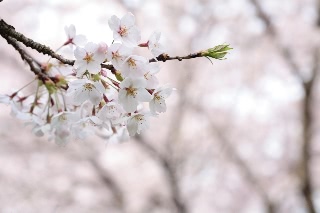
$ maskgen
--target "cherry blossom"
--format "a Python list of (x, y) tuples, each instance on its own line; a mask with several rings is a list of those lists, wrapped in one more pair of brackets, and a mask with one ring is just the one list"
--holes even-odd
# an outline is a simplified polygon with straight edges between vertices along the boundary
[(86, 44), (84, 48), (78, 47), (75, 49), (74, 54), (76, 60), (74, 65), (76, 69), (77, 75), (79, 77), (80, 77), (87, 71), (92, 74), (96, 74), (100, 72), (101, 70), (101, 64), (105, 59), (105, 55), (103, 51), (102, 53), (100, 46), (97, 44), (91, 42)]
[(141, 131), (147, 129), (149, 125), (148, 118), (151, 115), (147, 114), (143, 114), (141, 113), (139, 114), (134, 114), (128, 119), (127, 128), (130, 136), (134, 136), (137, 132), (139, 135)]
[(152, 100), (149, 102), (149, 106), (152, 113), (161, 112), (165, 112), (166, 110), (166, 106), (165, 99), (169, 97), (171, 94), (173, 90), (173, 88), (166, 86), (162, 86), (164, 87), (160, 87), (153, 92), (152, 96)]
[(97, 117), (101, 119), (103, 121), (112, 120), (110, 121), (115, 120), (119, 118), (121, 114), (122, 113), (124, 112), (121, 106), (115, 102), (110, 102), (106, 104), (99, 110)]
[(110, 46), (106, 56), (109, 61), (112, 62), (113, 66), (117, 69), (119, 70), (122, 69), (122, 66), (128, 56), (132, 54), (132, 48), (129, 48), (119, 43), (115, 43), (111, 45)]
[(116, 16), (114, 14), (108, 22), (109, 26), (113, 32), (113, 36), (116, 41), (120, 41), (124, 43), (125, 45), (130, 46), (137, 46), (138, 42), (140, 41), (141, 37), (139, 29), (135, 26), (135, 18), (133, 14), (132, 13), (128, 13), (120, 19)]
[(105, 91), (105, 89), (103, 85), (98, 81), (94, 82), (90, 80), (86, 79), (81, 79), (70, 82), (69, 87), (67, 93), (69, 96), (73, 96), (73, 103), (77, 105), (79, 105), (83, 103), (87, 100), (89, 100), (92, 104), (97, 105), (99, 104), (102, 98), (102, 96)]
[(160, 70), (160, 68), (158, 64), (156, 63), (152, 63), (154, 64), (148, 64), (148, 68), (147, 66), (148, 71), (144, 74), (144, 78), (146, 79), (147, 83), (146, 88), (149, 89), (155, 89), (159, 83), (159, 82), (156, 76), (154, 75), (157, 74)]
[(114, 39), (119, 43), (113, 43), (115, 41), (95, 43), (90, 42), (85, 44), (86, 40), (84, 36), (76, 34), (74, 24), (64, 28), (69, 39), (61, 46), (70, 45), (72, 49), (75, 59), (74, 63), (62, 63), (61, 60), (52, 59), (40, 64), (44, 76), (33, 81), (37, 83), (35, 93), (27, 96), (22, 95), (21, 91), (24, 87), (8, 95), (0, 95), (0, 103), (11, 106), (11, 115), (23, 120), (38, 137), (48, 134), (50, 140), (54, 140), (57, 144), (64, 145), (73, 139), (81, 139), (93, 134), (106, 138), (111, 142), (121, 142), (148, 128), (148, 118), (166, 110), (165, 99), (171, 94), (173, 89), (167, 86), (157, 88), (159, 83), (156, 74), (161, 70), (158, 61), (150, 61), (142, 55), (137, 55), (135, 48), (148, 47), (155, 57), (164, 52), (162, 46), (159, 42), (160, 33), (156, 32), (151, 35), (147, 43), (139, 44), (140, 38), (140, 32), (135, 25), (135, 18), (130, 12), (120, 19), (113, 15), (108, 23), (113, 32)]
[(141, 56), (134, 55), (130, 55), (123, 64), (121, 73), (123, 77), (134, 77), (136, 78), (143, 77), (145, 73), (147, 70), (147, 59)]
[(68, 38), (68, 40), (63, 44), (66, 45), (73, 45), (78, 46), (83, 45), (85, 44), (87, 40), (85, 36), (83, 35), (77, 35), (76, 33), (76, 29), (74, 25), (73, 24), (68, 27), (69, 26), (65, 26), (65, 32)]
[(159, 43), (160, 38), (161, 34), (160, 32), (154, 32), (150, 37), (147, 43), (148, 45), (148, 47), (152, 54), (156, 57), (165, 52), (163, 45)]
[(151, 100), (151, 96), (147, 91), (145, 88), (146, 84), (146, 81), (142, 78), (133, 79), (131, 78), (127, 78), (121, 82), (120, 87), (121, 88), (119, 92), (119, 102), (127, 112), (132, 112), (136, 111), (139, 102), (148, 102)]

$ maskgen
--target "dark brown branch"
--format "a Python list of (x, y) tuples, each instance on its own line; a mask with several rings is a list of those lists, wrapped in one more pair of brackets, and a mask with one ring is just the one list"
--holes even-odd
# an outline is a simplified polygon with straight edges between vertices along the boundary
[(13, 46), (19, 53), (23, 61), (24, 60), (30, 67), (31, 71), (33, 71), (36, 76), (37, 76), (42, 80), (48, 79), (51, 77), (47, 76), (43, 71), (42, 73), (41, 65), (32, 58), (18, 43), (15, 39), (9, 36), (4, 36), (4, 37), (8, 43), (9, 44)]
[(312, 176), (310, 169), (311, 147), (313, 132), (312, 133), (313, 122), (314, 124), (312, 109), (313, 101), (314, 83), (317, 78), (319, 74), (319, 54), (317, 49), (314, 55), (314, 65), (311, 78), (309, 81), (304, 82), (303, 87), (305, 92), (305, 96), (303, 102), (303, 137), (301, 167), (302, 175), (301, 180), (302, 178), (302, 186), (301, 190), (304, 196), (306, 204), (308, 208), (310, 213), (317, 213), (312, 199), (313, 195), (313, 191), (312, 182), (311, 178)]
[(176, 60), (181, 61), (186, 59), (190, 59), (194, 58), (203, 57), (200, 52), (198, 53), (190, 54), (186, 56), (179, 56), (171, 57), (167, 54), (162, 54), (157, 57), (156, 58), (155, 60), (154, 58), (149, 60), (150, 64), (151, 62), (155, 62), (160, 61), (165, 62), (169, 60)]
[(74, 61), (72, 60), (68, 60), (64, 58), (60, 55), (55, 53), (54, 51), (50, 49), (50, 47), (44, 45), (34, 41), (32, 39), (28, 38), (22, 34), (16, 31), (15, 28), (8, 24), (2, 19), (0, 21), (0, 33), (3, 38), (6, 35), (16, 39), (18, 41), (22, 43), (26, 46), (36, 50), (40, 53), (42, 53), (50, 56), (57, 59), (58, 60), (65, 64), (73, 65), (74, 63)]
[(172, 199), (178, 213), (187, 213), (187, 209), (185, 204), (182, 200), (174, 169), (172, 165), (172, 162), (169, 161), (169, 159), (162, 155), (147, 142), (145, 140), (141, 135), (136, 135), (135, 138), (136, 138), (138, 142), (137, 144), (145, 150), (160, 164), (164, 171), (170, 188)]

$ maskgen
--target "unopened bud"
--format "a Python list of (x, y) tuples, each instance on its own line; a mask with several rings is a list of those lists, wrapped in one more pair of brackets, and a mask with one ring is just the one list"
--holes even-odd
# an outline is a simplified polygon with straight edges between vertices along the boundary
[(225, 59), (225, 55), (227, 54), (229, 50), (234, 49), (230, 47), (229, 48), (229, 44), (225, 45), (218, 45), (212, 48), (206, 49), (208, 50), (201, 51), (201, 56), (204, 56), (213, 58), (221, 60)]

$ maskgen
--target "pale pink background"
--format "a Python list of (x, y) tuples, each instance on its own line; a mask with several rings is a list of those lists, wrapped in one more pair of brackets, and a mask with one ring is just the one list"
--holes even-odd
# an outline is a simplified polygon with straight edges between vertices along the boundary
[[(301, 101), (305, 95), (298, 78), (292, 71), (288, 62), (281, 54), (281, 47), (288, 47), (301, 73), (307, 78), (313, 65), (313, 48), (319, 46), (318, 5), (317, 0), (260, 0), (263, 9), (269, 16), (276, 29), (276, 37), (270, 36), (263, 21), (257, 17), (256, 9), (249, 0), (176, 0), (164, 1), (148, 0), (98, 1), (26, 0), (22, 1), (4, 0), (0, 5), (0, 17), (29, 37), (54, 49), (65, 41), (64, 25), (74, 24), (78, 32), (86, 35), (89, 40), (97, 42), (104, 41), (109, 44), (113, 39), (107, 23), (112, 14), (121, 16), (130, 10), (136, 17), (137, 25), (141, 28), (143, 41), (155, 30), (162, 31), (162, 41), (169, 55), (185, 55), (223, 43), (228, 43), (234, 48), (225, 60), (211, 62), (204, 58), (182, 61), (171, 61), (161, 64), (162, 68), (159, 77), (162, 83), (168, 83), (178, 89), (167, 101), (168, 112), (151, 121), (151, 128), (143, 133), (144, 144), (139, 138), (123, 144), (109, 144), (101, 138), (91, 137), (84, 141), (75, 141), (63, 148), (46, 139), (34, 136), (24, 124), (9, 116), (10, 108), (0, 105), (0, 212), (12, 213), (39, 212), (43, 213), (88, 212), (169, 213), (176, 211), (176, 199), (191, 213), (259, 213), (267, 212), (268, 203), (276, 206), (276, 212), (307, 213), (300, 191), (300, 175), (299, 164), (301, 157)], [(4, 94), (21, 87), (32, 79), (33, 75), (14, 50), (0, 37), (0, 66), (1, 72), (0, 93)], [(314, 99), (314, 129), (311, 166), (315, 205), (320, 212), (319, 175), (319, 100), (317, 95)], [(29, 50), (41, 61), (46, 57)], [(169, 163), (169, 169), (164, 162)]]

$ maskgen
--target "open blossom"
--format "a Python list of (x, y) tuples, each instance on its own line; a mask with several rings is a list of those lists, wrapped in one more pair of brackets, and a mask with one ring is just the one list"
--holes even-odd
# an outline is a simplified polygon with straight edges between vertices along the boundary
[(148, 64), (147, 70), (148, 70), (144, 75), (145, 80), (146, 78), (147, 83), (146, 88), (149, 89), (155, 89), (158, 85), (159, 82), (156, 76), (154, 75), (160, 71), (160, 68), (158, 64), (156, 63), (150, 63), (152, 64)]
[(77, 105), (81, 104), (87, 100), (89, 100), (92, 104), (97, 105), (99, 104), (102, 98), (102, 96), (105, 91), (105, 89), (103, 85), (98, 81), (94, 82), (87, 79), (78, 79), (80, 80), (76, 80), (69, 83), (69, 87), (67, 93), (69, 96), (73, 96), (73, 103)]
[(135, 114), (131, 115), (129, 119), (128, 118), (127, 127), (128, 131), (130, 136), (134, 136), (137, 132), (139, 135), (141, 131), (147, 129), (149, 125), (148, 118), (151, 115), (146, 114), (138, 113), (140, 114)]
[(142, 78), (133, 79), (131, 78), (126, 78), (121, 82), (120, 86), (119, 97), (119, 102), (127, 112), (132, 112), (136, 111), (137, 107), (139, 104), (139, 102), (148, 102), (151, 100), (151, 96), (145, 88), (146, 84), (146, 81)]
[(133, 52), (137, 47), (147, 47), (155, 57), (164, 52), (162, 45), (159, 43), (160, 33), (156, 32), (151, 35), (147, 43), (140, 44), (140, 31), (135, 25), (135, 18), (130, 12), (120, 19), (113, 15), (108, 23), (113, 32), (114, 40), (119, 43), (113, 43), (109, 46), (105, 43), (86, 43), (85, 36), (77, 35), (74, 24), (64, 28), (68, 38), (63, 46), (70, 46), (75, 56), (75, 60), (73, 65), (51, 60), (46, 63), (41, 63), (41, 68), (46, 77), (37, 78), (32, 83), (37, 84), (36, 93), (26, 96), (20, 93), (27, 85), (21, 89), (9, 95), (0, 95), (0, 103), (12, 106), (11, 114), (17, 118), (22, 120), (32, 127), (32, 131), (38, 136), (48, 134), (58, 144), (63, 145), (75, 138), (82, 139), (88, 135), (93, 134), (106, 138), (111, 142), (128, 140), (129, 135), (133, 136), (148, 127), (148, 120), (150, 116), (154, 116), (158, 113), (166, 111), (165, 99), (170, 95), (173, 89), (169, 87), (163, 87), (157, 88), (159, 83), (156, 75), (160, 70), (159, 62), (152, 63), (146, 58)]
[(141, 37), (139, 29), (135, 26), (135, 18), (133, 14), (132, 13), (128, 13), (120, 19), (116, 16), (114, 14), (108, 22), (109, 26), (113, 32), (113, 36), (115, 40), (119, 40), (128, 46), (137, 46), (138, 42), (140, 41)]
[(147, 59), (141, 56), (136, 55), (132, 55), (127, 58), (123, 64), (122, 68), (121, 73), (123, 77), (131, 77), (136, 78), (143, 77), (147, 70)]
[(147, 43), (148, 45), (149, 50), (150, 50), (155, 57), (159, 56), (159, 55), (164, 53), (165, 51), (163, 45), (159, 43), (160, 38), (161, 34), (160, 32), (154, 32), (150, 37)]
[(99, 45), (91, 42), (86, 44), (84, 48), (78, 47), (75, 49), (74, 53), (76, 60), (74, 65), (76, 69), (77, 75), (79, 77), (81, 76), (87, 71), (92, 74), (96, 74), (100, 72), (101, 70), (101, 64), (105, 59), (105, 53), (101, 51), (101, 49)]
[(132, 48), (127, 47), (119, 43), (115, 43), (111, 45), (110, 46), (106, 56), (108, 60), (108, 61), (112, 62), (113, 66), (118, 70), (121, 70), (123, 64), (128, 57), (128, 56), (132, 54)]
[(149, 103), (150, 110), (152, 113), (161, 112), (165, 112), (166, 110), (166, 106), (165, 99), (169, 97), (173, 90), (173, 88), (165, 86), (163, 87), (161, 87), (155, 90), (152, 95), (152, 99)]
[(109, 102), (103, 106), (99, 111), (97, 115), (97, 117), (103, 121), (111, 120), (115, 120), (119, 118), (121, 114), (122, 112), (123, 114), (123, 110), (120, 105), (115, 102)]
[(83, 35), (77, 35), (76, 33), (76, 29), (74, 25), (70, 25), (69, 27), (65, 26), (65, 32), (68, 38), (64, 45), (74, 45), (76, 46), (83, 45), (85, 44), (87, 40), (85, 36)]

